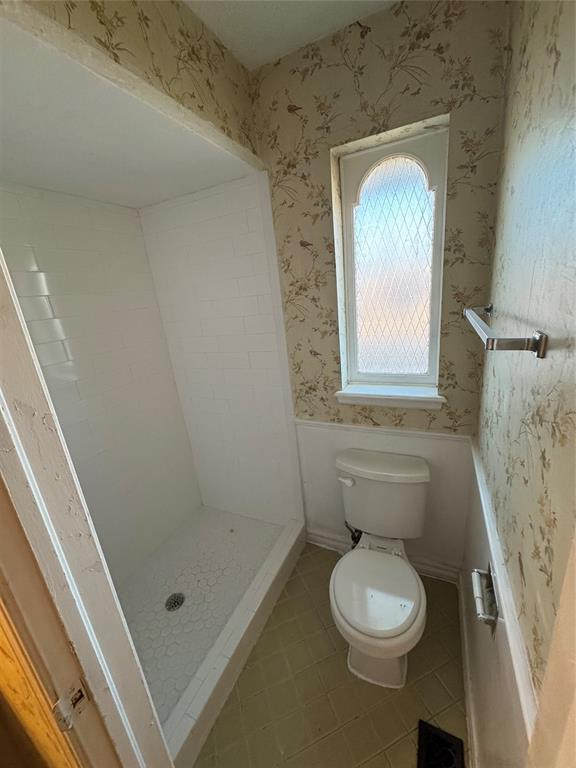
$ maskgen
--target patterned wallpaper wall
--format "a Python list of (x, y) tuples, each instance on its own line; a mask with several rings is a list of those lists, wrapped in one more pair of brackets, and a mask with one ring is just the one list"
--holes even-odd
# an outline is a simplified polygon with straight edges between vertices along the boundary
[[(573, 104), (573, 3), (512, 2), (512, 52), (498, 227), (495, 235), (496, 188), (501, 144), (501, 122), (509, 58), (508, 31), (509, 6), (499, 2), (401, 2), (250, 75), (180, 1), (81, 2), (32, 2), (40, 10), (172, 98), (209, 120), (231, 138), (258, 151), (270, 168), (296, 413), (303, 418), (471, 433), (476, 429), (481, 387), (480, 444), (529, 652), (535, 686), (540, 685), (575, 516), (573, 492), (575, 424), (573, 350), (574, 290), (573, 234), (571, 225), (573, 150), (569, 125)], [(331, 217), (329, 148), (350, 141), (449, 112), (451, 128), (443, 301), (440, 389), (449, 402), (440, 412), (339, 405), (333, 395), (340, 385), (333, 239)], [(488, 355), (482, 386), (483, 350), (460, 316), (464, 306), (482, 303), (490, 297), (500, 311), (496, 319), (498, 332), (523, 335), (537, 327), (548, 330), (553, 340), (548, 358), (540, 362), (525, 353)], [(494, 246), (496, 251), (492, 287), (489, 274)]]
[[(250, 147), (257, 141), (258, 153), (270, 167), (296, 415), (311, 419), (472, 433), (477, 421), (483, 354), (460, 315), (463, 306), (484, 302), (488, 297), (503, 96), (508, 10), (501, 2), (403, 2), (261, 69), (252, 77), (182, 3), (135, 0), (128, 2), (51, 2), (32, 4), (182, 104), (205, 116), (232, 138)], [(442, 326), (440, 390), (448, 402), (439, 412), (339, 405), (333, 395), (340, 386), (333, 237), (330, 204), (330, 147), (449, 112), (451, 125)]]
[[(280, 258), (295, 407), (299, 417), (328, 421), (385, 425), (470, 433), (476, 426), (483, 353), (460, 315), (463, 307), (488, 300), (500, 135), (499, 129), (504, 93), (505, 43), (507, 36), (507, 7), (497, 2), (402, 2), (259, 70), (254, 85), (259, 154), (270, 167), (276, 235)], [(330, 147), (445, 113), (450, 113), (450, 136), (440, 371), (440, 389), (449, 402), (439, 411), (405, 410), (376, 407), (339, 405), (333, 395), (340, 387), (335, 270), (330, 191)]]
[(177, 0), (29, 0), (28, 4), (77, 34), (92, 46), (104, 52), (113, 60), (183, 105), (211, 122), (229, 137), (251, 149), (251, 119), (249, 93), (249, 77), (247, 71), (190, 10), (187, 6)]
[(491, 296), (499, 312), (495, 331), (506, 336), (526, 335), (539, 328), (549, 333), (552, 339), (547, 359), (540, 361), (525, 353), (496, 353), (488, 356), (484, 374), (479, 438), (485, 467), (536, 687), (541, 683), (575, 522), (575, 482), (576, 402), (574, 347), (576, 301), (575, 220), (575, 114), (574, 4), (570, 2), (513, 3), (511, 64), (506, 115), (505, 139)]

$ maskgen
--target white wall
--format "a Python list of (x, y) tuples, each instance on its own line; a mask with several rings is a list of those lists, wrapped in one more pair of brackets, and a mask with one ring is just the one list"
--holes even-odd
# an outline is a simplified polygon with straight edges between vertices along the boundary
[(465, 530), (471, 478), (471, 460), (468, 437), (374, 427), (365, 427), (302, 421), (297, 422), (297, 431), (304, 491), (306, 519), (309, 533), (315, 540), (327, 543), (332, 539), (336, 547), (340, 541), (349, 542), (350, 538), (344, 524), (344, 511), (340, 486), (337, 480), (335, 461), (337, 453), (347, 448), (356, 448), (400, 453), (424, 457), (430, 466), (431, 477), (424, 533), (420, 539), (406, 542), (408, 555), (424, 570), (455, 579), (463, 559)]
[[(460, 594), (462, 610), (461, 619), (465, 662), (468, 716), (475, 756), (475, 768), (524, 768), (528, 740), (527, 733), (535, 714), (536, 703), (532, 686), (527, 658), (508, 577), (480, 462), (476, 453), (474, 474), (470, 495), (470, 502)], [(493, 567), (500, 614), (495, 630), (477, 620), (472, 592), (470, 573), (473, 568), (487, 569), (489, 562)]]
[(146, 242), (181, 402), (191, 439), (203, 502), (208, 506), (280, 523), (301, 516), (301, 501), (282, 318), (277, 265), (266, 175), (260, 174), (140, 211)]
[(200, 501), (188, 436), (184, 425), (144, 245), (138, 214), (135, 210), (41, 190), (5, 185), (0, 188), (0, 243), (12, 275), (17, 294), (108, 563), (117, 583), (125, 578), (152, 549), (173, 530)]

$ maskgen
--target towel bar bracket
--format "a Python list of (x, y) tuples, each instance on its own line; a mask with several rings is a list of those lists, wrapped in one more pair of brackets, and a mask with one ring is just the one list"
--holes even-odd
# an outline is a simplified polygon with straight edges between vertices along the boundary
[(481, 339), (486, 350), (491, 351), (530, 351), (539, 359), (546, 357), (548, 335), (541, 331), (535, 331), (531, 337), (521, 338), (501, 338), (493, 336), (491, 327), (481, 318), (482, 314), (491, 316), (494, 307), (490, 304), (483, 307), (468, 308), (463, 310), (463, 314)]

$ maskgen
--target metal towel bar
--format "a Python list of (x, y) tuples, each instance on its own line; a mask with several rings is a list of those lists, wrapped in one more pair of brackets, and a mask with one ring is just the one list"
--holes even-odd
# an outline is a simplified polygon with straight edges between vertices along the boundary
[(463, 314), (481, 339), (486, 350), (493, 351), (509, 351), (513, 350), (528, 351), (532, 352), (536, 357), (541, 359), (545, 357), (547, 347), (548, 335), (541, 331), (535, 331), (531, 337), (525, 338), (499, 338), (492, 335), (492, 329), (479, 315), (484, 314), (490, 316), (493, 310), (492, 303), (484, 307), (467, 308), (463, 310)]

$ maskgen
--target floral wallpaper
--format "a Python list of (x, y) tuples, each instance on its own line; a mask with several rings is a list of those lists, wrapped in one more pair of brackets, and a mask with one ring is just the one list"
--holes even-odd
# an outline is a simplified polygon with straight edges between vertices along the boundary
[[(329, 421), (472, 433), (476, 426), (484, 354), (462, 318), (462, 308), (488, 300), (494, 229), (495, 193), (500, 147), (500, 123), (503, 105), (508, 8), (497, 2), (402, 2), (259, 70), (252, 83), (258, 152), (270, 170), (295, 408), (298, 417)], [(440, 391), (448, 401), (440, 411), (406, 410), (367, 406), (339, 405), (334, 396), (340, 385), (335, 267), (330, 184), (329, 148), (448, 112), (450, 116), (450, 136), (440, 371)]]
[(537, 690), (541, 684), (576, 517), (575, 496), (576, 393), (574, 355), (576, 292), (574, 169), (576, 165), (575, 120), (574, 4), (570, 2), (514, 2), (511, 30), (512, 55), (509, 81), (491, 297), (498, 312), (495, 320), (496, 332), (508, 336), (524, 336), (539, 328), (550, 335), (549, 351), (544, 361), (522, 352), (488, 355), (484, 375), (479, 432), (481, 451), (530, 661), (533, 681)]
[[(443, 0), (401, 2), (250, 74), (179, 0), (51, 1), (28, 3), (175, 100), (210, 121), (233, 140), (258, 152), (270, 172), (295, 407), (298, 417), (330, 421), (473, 433), (479, 420), (479, 441), (527, 646), (535, 687), (540, 687), (574, 523), (574, 451), (576, 420), (574, 381), (574, 201), (572, 171), (574, 164), (574, 4), (570, 2), (463, 2)], [(439, 389), (448, 401), (439, 412), (339, 405), (333, 395), (340, 385), (334, 252), (330, 191), (330, 147), (449, 112), (450, 138)], [(539, 327), (551, 335), (550, 352), (543, 362), (525, 353), (486, 354), (462, 318), (462, 308), (490, 300), (495, 303), (497, 333), (522, 336)], [(498, 190), (504, 99), (506, 94), (504, 153)]]
[(86, 42), (104, 52), (114, 61), (151, 84), (184, 106), (210, 121), (226, 135), (251, 149), (251, 119), (247, 71), (189, 9), (184, 3), (172, 0), (35, 0), (29, 4), (83, 38)]
[[(250, 74), (179, 0), (51, 1), (29, 3), (180, 103), (208, 119), (232, 139), (257, 151), (270, 170), (296, 416), (319, 420), (472, 433), (476, 426), (484, 355), (461, 315), (462, 307), (488, 300), (494, 229), (495, 196), (507, 50), (507, 5), (499, 2), (402, 2)], [(330, 192), (330, 147), (449, 112), (451, 119), (439, 389), (448, 401), (440, 411), (408, 410), (337, 404), (334, 394), (340, 387), (335, 271)]]

